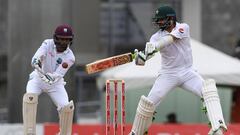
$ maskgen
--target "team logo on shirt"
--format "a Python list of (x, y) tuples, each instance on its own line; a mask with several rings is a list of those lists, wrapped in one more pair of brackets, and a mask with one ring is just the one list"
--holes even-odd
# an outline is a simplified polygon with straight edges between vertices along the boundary
[(179, 28), (179, 31), (180, 33), (184, 33), (184, 29), (183, 28)]
[(63, 62), (62, 65), (63, 68), (68, 68), (68, 64), (65, 62)]

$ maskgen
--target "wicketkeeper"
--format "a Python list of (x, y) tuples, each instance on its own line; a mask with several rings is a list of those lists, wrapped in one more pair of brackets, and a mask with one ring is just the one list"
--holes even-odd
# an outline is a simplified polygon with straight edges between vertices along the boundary
[(170, 7), (165, 5), (158, 8), (155, 13), (155, 17), (153, 18), (153, 22), (159, 29), (156, 33), (151, 36), (150, 41), (146, 43), (145, 52), (137, 52), (136, 63), (138, 65), (144, 65), (146, 60), (150, 59), (154, 54), (155, 52), (160, 51), (162, 61), (161, 65), (161, 69), (160, 73), (147, 97), (143, 96), (140, 99), (136, 112), (135, 118), (132, 129), (130, 135), (144, 135), (152, 123), (152, 119), (156, 108), (162, 101), (165, 96), (176, 87), (180, 87), (194, 94), (203, 99), (203, 103), (206, 108), (206, 112), (208, 117), (211, 124), (211, 129), (208, 134), (211, 135), (223, 135), (223, 131), (227, 130), (227, 127), (224, 121), (220, 101), (215, 82), (213, 79), (204, 80), (199, 74), (193, 67), (192, 50), (191, 51), (190, 34), (189, 25), (185, 23), (178, 23), (176, 20), (176, 14), (174, 10)]
[(26, 87), (26, 92), (23, 97), (23, 115), (24, 135), (36, 135), (36, 116), (38, 100), (38, 96), (43, 92), (45, 92), (49, 95), (56, 106), (59, 113), (59, 122), (60, 130), (59, 135), (71, 135), (74, 106), (73, 101), (69, 101), (68, 95), (64, 86), (66, 83), (63, 78), (66, 73), (69, 69), (75, 62), (75, 57), (73, 53), (69, 47), (72, 43), (73, 39), (73, 35), (72, 28), (68, 25), (63, 24), (57, 27), (55, 31), (52, 39), (48, 39), (44, 40), (40, 47), (36, 52), (32, 59), (31, 65), (35, 69), (29, 76), (29, 80)]

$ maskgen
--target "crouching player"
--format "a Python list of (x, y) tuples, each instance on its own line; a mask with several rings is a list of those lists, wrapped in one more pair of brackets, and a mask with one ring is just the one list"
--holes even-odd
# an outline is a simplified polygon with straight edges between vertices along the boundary
[(42, 44), (35, 54), (32, 59), (32, 66), (35, 70), (29, 75), (29, 80), (26, 87), (26, 92), (23, 97), (23, 115), (24, 135), (36, 135), (36, 116), (38, 100), (38, 96), (43, 92), (45, 92), (49, 95), (56, 106), (59, 113), (59, 122), (60, 130), (59, 135), (71, 135), (72, 125), (74, 106), (73, 101), (69, 102), (68, 95), (66, 91), (64, 86), (65, 82), (63, 78), (66, 73), (69, 69), (75, 62), (75, 57), (73, 53), (69, 47), (72, 43), (73, 37), (73, 33), (71, 27), (67, 25), (59, 25), (56, 29), (52, 39), (48, 39), (44, 40)]

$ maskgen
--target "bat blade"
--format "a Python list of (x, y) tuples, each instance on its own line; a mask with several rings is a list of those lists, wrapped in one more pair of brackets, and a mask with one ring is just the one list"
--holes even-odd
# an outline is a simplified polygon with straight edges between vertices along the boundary
[(126, 53), (124, 54), (118, 55), (103, 59), (98, 60), (94, 62), (87, 64), (85, 68), (86, 68), (86, 72), (89, 74), (90, 74), (102, 71), (113, 67), (121, 65), (132, 62), (134, 57), (132, 53)]

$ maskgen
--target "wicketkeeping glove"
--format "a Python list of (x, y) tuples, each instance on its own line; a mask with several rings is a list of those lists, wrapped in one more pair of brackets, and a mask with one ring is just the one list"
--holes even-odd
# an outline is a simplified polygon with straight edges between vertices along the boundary
[(56, 82), (56, 80), (53, 74), (49, 73), (47, 73), (43, 75), (42, 73), (40, 76), (40, 77), (42, 80), (43, 81), (48, 84), (51, 85)]
[(146, 57), (146, 56), (142, 51), (138, 51), (136, 48), (134, 51), (135, 57), (136, 55), (135, 60), (135, 64), (140, 66), (144, 66), (145, 65)]
[(32, 62), (32, 67), (36, 69), (41, 69), (42, 66), (40, 58), (34, 58)]

